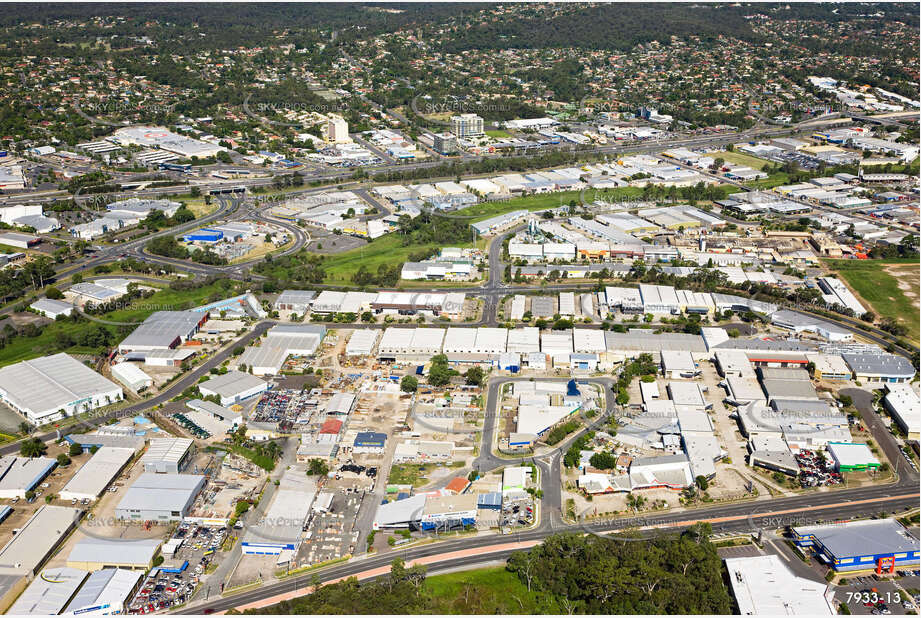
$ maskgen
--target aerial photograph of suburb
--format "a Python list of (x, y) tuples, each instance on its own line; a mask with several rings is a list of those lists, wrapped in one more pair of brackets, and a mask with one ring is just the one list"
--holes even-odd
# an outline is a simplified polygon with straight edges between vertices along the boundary
[(371, 2), (11, 2), (0, 10), (0, 615), (89, 617), (123, 615), (498, 615), (747, 616), (918, 615), (921, 604), (921, 360), (921, 1)]

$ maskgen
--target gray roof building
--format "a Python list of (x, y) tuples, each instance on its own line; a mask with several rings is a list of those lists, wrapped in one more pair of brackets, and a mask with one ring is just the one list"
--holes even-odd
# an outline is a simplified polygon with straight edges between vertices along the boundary
[(88, 576), (88, 572), (68, 567), (59, 567), (43, 571), (42, 576), (34, 579), (7, 612), (11, 615), (57, 615), (61, 613)]
[(191, 338), (208, 318), (208, 312), (185, 311), (157, 311), (151, 315), (127, 337), (119, 345), (119, 351), (123, 353), (131, 351), (143, 351), (172, 348)]
[(800, 545), (811, 546), (830, 561), (838, 571), (857, 570), (875, 568), (877, 556), (902, 556), (895, 559), (895, 564), (918, 563), (919, 540), (911, 535), (905, 528), (894, 519), (855, 521), (829, 525), (797, 526), (792, 528), (794, 541)]
[(60, 541), (76, 525), (81, 513), (80, 509), (51, 505), (42, 505), (20, 530), (0, 551), (0, 570), (6, 574), (8, 568), (22, 574), (36, 573)]
[(177, 474), (181, 472), (190, 456), (193, 440), (186, 438), (169, 437), (151, 439), (148, 449), (141, 459), (141, 464), (146, 472)]
[(279, 310), (300, 311), (305, 312), (309, 310), (311, 302), (316, 296), (316, 291), (294, 290), (284, 290), (275, 301), (273, 306), (275, 310)]
[(843, 353), (842, 356), (849, 367), (854, 373), (857, 378), (862, 380), (895, 382), (910, 381), (915, 375), (914, 366), (904, 357), (888, 353), (874, 354)]
[(183, 518), (188, 512), (205, 483), (205, 477), (200, 475), (170, 474), (160, 474), (145, 472), (127, 490), (116, 508), (115, 513), (117, 518), (140, 521), (146, 520), (175, 521)]
[(813, 400), (817, 399), (817, 393), (810, 381), (775, 379), (762, 379), (762, 386), (769, 403), (775, 399), (794, 400)]
[(149, 568), (162, 543), (161, 539), (129, 539), (117, 538), (107, 539), (88, 536), (75, 544), (67, 559), (68, 566), (90, 570), (98, 569), (103, 565), (116, 566), (126, 568)]

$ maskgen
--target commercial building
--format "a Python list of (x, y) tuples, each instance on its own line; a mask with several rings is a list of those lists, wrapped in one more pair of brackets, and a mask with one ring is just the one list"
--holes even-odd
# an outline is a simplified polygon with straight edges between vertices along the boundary
[(73, 305), (63, 301), (45, 298), (41, 298), (30, 305), (30, 308), (42, 315), (51, 319), (55, 319), (59, 316), (69, 316), (73, 311)]
[(124, 614), (128, 603), (142, 583), (144, 574), (140, 572), (123, 569), (107, 569), (91, 572), (80, 589), (64, 610), (64, 616), (86, 616)]
[(453, 154), (457, 152), (457, 138), (452, 133), (446, 132), (433, 134), (433, 149), (440, 154), (445, 155)]
[(30, 615), (57, 615), (63, 612), (68, 603), (87, 578), (89, 572), (67, 567), (58, 567), (44, 570), (39, 577), (35, 578), (11, 607), (7, 613), (11, 615), (25, 616)]
[(523, 223), (530, 214), (528, 210), (518, 210), (502, 214), (470, 225), (479, 235), (491, 234), (506, 228), (518, 223)]
[(904, 357), (888, 353), (874, 354), (845, 353), (841, 355), (853, 373), (856, 380), (866, 383), (899, 383), (910, 382), (915, 374), (915, 370), (910, 361)]
[(183, 158), (210, 158), (227, 149), (221, 146), (198, 140), (174, 133), (162, 127), (140, 126), (118, 128), (107, 140), (119, 145), (135, 145), (173, 153)]
[(157, 438), (151, 439), (147, 450), (139, 462), (146, 472), (162, 474), (178, 474), (184, 470), (192, 456), (193, 439), (171, 437), (169, 438)]
[(172, 349), (192, 338), (200, 329), (209, 317), (209, 312), (185, 311), (157, 311), (152, 314), (126, 338), (119, 345), (119, 352), (122, 353)]
[(818, 582), (795, 575), (776, 554), (764, 555), (725, 559), (731, 587), (740, 615), (761, 615), (814, 616), (837, 615), (832, 605), (827, 584)]
[(211, 418), (215, 422), (221, 424), (226, 430), (230, 430), (242, 424), (243, 420), (242, 414), (208, 400), (189, 400), (185, 404), (193, 411)]
[(387, 438), (386, 433), (367, 431), (359, 431), (354, 438), (352, 449), (354, 453), (379, 454), (383, 453)]
[(337, 114), (329, 114), (326, 129), (326, 138), (329, 143), (337, 144), (340, 143), (348, 143), (352, 141), (349, 135), (347, 121), (341, 116)]
[(427, 498), (420, 520), (420, 527), (424, 530), (449, 530), (456, 527), (474, 525), (477, 517), (477, 494), (460, 494), (456, 495), (435, 496)]
[(874, 570), (878, 573), (891, 573), (897, 568), (919, 564), (919, 541), (895, 519), (884, 519), (838, 523), (829, 525), (797, 526), (791, 529), (793, 541), (800, 547), (810, 548), (820, 560), (838, 572)]
[(269, 384), (255, 376), (238, 371), (229, 371), (228, 373), (214, 376), (199, 385), (199, 391), (204, 397), (215, 395), (220, 398), (221, 405), (228, 406), (245, 400), (268, 390)]
[(40, 425), (79, 413), (86, 412), (119, 401), (124, 397), (122, 389), (74, 358), (64, 353), (60, 353), (13, 364), (0, 369), (0, 399), (25, 416), (32, 423)]
[(0, 234), (0, 244), (25, 249), (27, 249), (42, 242), (40, 237), (13, 232), (5, 232)]
[(150, 568), (156, 555), (162, 544), (161, 539), (136, 539), (114, 538), (109, 539), (87, 536), (76, 543), (67, 559), (67, 566), (90, 571), (96, 571), (102, 569), (146, 570)]
[(57, 465), (56, 460), (45, 457), (30, 458), (14, 456), (2, 456), (0, 460), (0, 498), (8, 499), (17, 498), (25, 498), (26, 492), (35, 489)]
[(273, 305), (274, 310), (279, 311), (291, 311), (302, 315), (308, 313), (310, 310), (311, 303), (316, 296), (316, 291), (290, 290), (284, 290), (275, 301)]
[(11, 566), (24, 575), (36, 574), (41, 566), (61, 541), (73, 528), (77, 523), (81, 514), (80, 509), (50, 505), (42, 505), (11, 540), (0, 551), (0, 565)]
[(306, 475), (306, 469), (301, 466), (291, 466), (282, 476), (273, 500), (267, 511), (263, 520), (259, 525), (250, 527), (242, 542), (242, 550), (244, 554), (289, 556), (287, 562), (300, 545), (304, 527), (317, 494), (317, 482)]
[(387, 328), (384, 332), (378, 347), (378, 357), (382, 360), (388, 360), (406, 362), (423, 362), (440, 353), (446, 330), (437, 328), (419, 328), (415, 329), (399, 328)]
[(818, 285), (823, 292), (831, 297), (834, 302), (829, 304), (839, 304), (853, 311), (858, 317), (866, 312), (866, 308), (861, 304), (850, 290), (839, 280), (833, 277), (821, 277), (816, 280)]
[(407, 528), (418, 525), (421, 520), (428, 497), (424, 494), (417, 494), (412, 496), (382, 503), (377, 508), (372, 525), (373, 530)]
[(827, 446), (827, 450), (835, 465), (835, 469), (840, 472), (848, 472), (869, 470), (874, 471), (879, 469), (880, 463), (866, 444), (860, 443), (849, 443), (829, 442)]
[(153, 385), (153, 379), (139, 368), (135, 365), (129, 362), (121, 362), (111, 366), (112, 376), (130, 390), (136, 393), (140, 393)]
[(137, 521), (177, 521), (187, 516), (196, 498), (205, 484), (205, 477), (200, 475), (176, 474), (172, 473), (160, 474), (145, 471), (125, 492), (115, 511), (116, 518)]
[(352, 357), (357, 356), (371, 356), (374, 350), (380, 336), (380, 331), (373, 329), (357, 329), (352, 333), (346, 346), (346, 356)]
[(918, 440), (921, 435), (921, 400), (916, 392), (908, 384), (886, 384), (887, 394), (883, 401), (885, 407), (896, 424), (907, 435), (908, 439)]
[(813, 364), (814, 369), (813, 374), (816, 379), (831, 381), (849, 381), (852, 376), (851, 370), (840, 355), (836, 354), (821, 354), (817, 353), (806, 355), (808, 361)]
[(665, 376), (671, 379), (692, 378), (699, 372), (690, 351), (681, 351), (665, 350), (660, 352), (661, 358), (661, 365)]
[(145, 447), (145, 437), (135, 435), (133, 427), (127, 427), (127, 432), (117, 431), (118, 427), (104, 426), (93, 432), (85, 434), (67, 434), (64, 439), (70, 444), (79, 444), (85, 453), (94, 447), (100, 449), (104, 447), (125, 448), (130, 448), (136, 453)]
[(120, 473), (134, 456), (136, 451), (130, 448), (120, 448), (105, 446), (98, 449), (90, 458), (74, 475), (61, 490), (59, 495), (62, 500), (96, 500)]
[(677, 314), (680, 310), (680, 304), (674, 288), (670, 286), (666, 286), (646, 284), (640, 284), (639, 287), (640, 296), (644, 312), (655, 314)]
[(664, 488), (675, 490), (680, 490), (690, 486), (694, 481), (688, 458), (684, 453), (652, 457), (635, 458), (631, 463), (629, 469), (630, 490)]
[(788, 310), (779, 310), (770, 315), (771, 323), (799, 334), (806, 332), (815, 333), (828, 340), (836, 342), (853, 340), (853, 334), (830, 322), (811, 316)]

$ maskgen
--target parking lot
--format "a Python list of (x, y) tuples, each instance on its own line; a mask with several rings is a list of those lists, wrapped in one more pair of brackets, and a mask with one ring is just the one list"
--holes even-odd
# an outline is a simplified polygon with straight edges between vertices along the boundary
[(903, 615), (910, 612), (917, 613), (918, 602), (917, 593), (913, 598), (906, 590), (918, 590), (919, 580), (917, 569), (912, 571), (896, 571), (904, 575), (894, 579), (885, 579), (877, 580), (873, 574), (862, 574), (853, 578), (847, 578), (847, 585), (837, 587), (835, 593), (835, 604), (845, 603), (853, 615)]
[(802, 488), (813, 487), (833, 486), (841, 484), (843, 480), (841, 475), (834, 471), (833, 465), (829, 461), (818, 456), (815, 452), (807, 450), (803, 450), (794, 455), (800, 468), (799, 482)]
[(532, 525), (534, 521), (534, 500), (530, 497), (507, 500), (503, 501), (501, 524), (502, 527), (524, 527)]
[(208, 566), (217, 555), (227, 533), (225, 527), (206, 527), (193, 524), (181, 523), (173, 534), (172, 539), (181, 539), (181, 544), (174, 554), (165, 561), (161, 568), (153, 568), (129, 606), (128, 613), (145, 614), (166, 609), (184, 603), (195, 589)]

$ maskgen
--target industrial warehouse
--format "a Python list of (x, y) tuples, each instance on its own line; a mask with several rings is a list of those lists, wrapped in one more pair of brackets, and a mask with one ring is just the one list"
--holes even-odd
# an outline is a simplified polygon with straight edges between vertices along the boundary
[(79, 413), (87, 412), (120, 401), (123, 397), (122, 389), (72, 357), (64, 353), (20, 362), (0, 369), (0, 399), (22, 414), (32, 423), (40, 425)]

